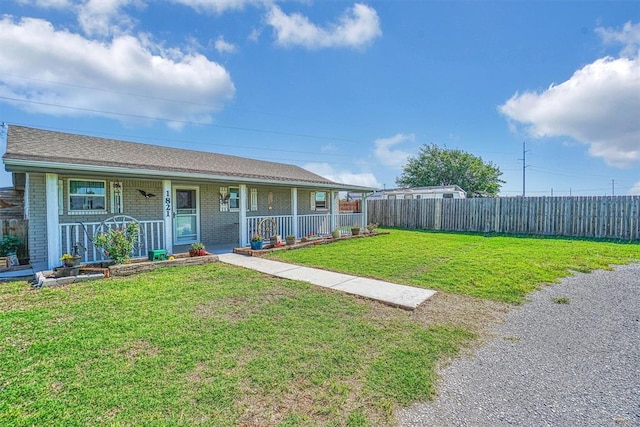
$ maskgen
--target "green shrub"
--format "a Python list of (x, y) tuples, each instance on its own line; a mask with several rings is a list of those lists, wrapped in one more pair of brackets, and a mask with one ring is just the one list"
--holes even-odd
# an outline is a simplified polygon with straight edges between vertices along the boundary
[(107, 233), (98, 234), (94, 239), (94, 245), (99, 249), (103, 250), (104, 254), (119, 264), (125, 263), (130, 257), (139, 234), (139, 227), (137, 222), (130, 222), (123, 229), (119, 228), (109, 229)]
[(10, 252), (16, 252), (18, 248), (23, 242), (17, 237), (12, 235), (5, 235), (2, 239), (0, 246), (0, 256), (6, 257)]

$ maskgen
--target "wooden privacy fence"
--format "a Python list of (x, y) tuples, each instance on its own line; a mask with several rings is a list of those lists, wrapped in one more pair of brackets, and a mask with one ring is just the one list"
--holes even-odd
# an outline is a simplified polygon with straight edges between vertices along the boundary
[(0, 242), (5, 235), (11, 235), (15, 236), (21, 240), (22, 244), (18, 249), (18, 258), (28, 258), (28, 221), (20, 219), (0, 219)]
[(405, 200), (368, 200), (368, 221), (384, 226), (417, 229), (470, 232), (490, 232), (512, 234), (522, 234), (634, 240), (640, 240), (640, 196), (597, 196), (593, 197), (551, 197), (505, 198), (437, 199)]

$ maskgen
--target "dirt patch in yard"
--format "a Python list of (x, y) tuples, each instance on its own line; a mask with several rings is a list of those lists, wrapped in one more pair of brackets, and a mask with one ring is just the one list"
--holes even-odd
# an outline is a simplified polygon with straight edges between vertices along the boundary
[(424, 325), (439, 324), (449, 324), (467, 329), (481, 335), (498, 324), (502, 323), (506, 314), (517, 306), (512, 304), (439, 291), (432, 297), (419, 306), (413, 313), (413, 318)]
[(491, 331), (499, 324), (503, 323), (506, 314), (517, 306), (513, 304), (488, 300), (439, 291), (432, 297), (419, 306), (412, 314), (414, 320), (426, 326), (438, 324), (444, 324), (466, 329), (477, 335), (481, 342), (492, 335)]
[[(517, 305), (501, 302), (487, 300), (473, 297), (439, 291), (431, 297), (413, 311), (406, 311), (406, 316), (418, 323), (425, 326), (446, 325), (465, 329), (475, 334), (481, 339), (491, 335), (491, 331), (494, 327), (503, 322), (507, 313), (518, 306)], [(399, 311), (404, 311), (375, 301), (370, 316), (382, 320), (397, 317)]]

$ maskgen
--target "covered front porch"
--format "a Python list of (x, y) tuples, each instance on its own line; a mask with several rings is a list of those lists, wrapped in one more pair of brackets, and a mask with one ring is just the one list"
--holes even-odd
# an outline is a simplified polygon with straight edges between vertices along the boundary
[[(254, 216), (246, 217), (243, 228), (246, 239), (240, 242), (240, 246), (247, 246), (252, 235), (260, 234), (267, 241), (271, 235), (294, 235), (298, 239), (310, 236), (317, 236), (321, 237), (330, 236), (333, 230), (339, 229), (342, 234), (350, 234), (352, 226), (366, 227), (366, 218), (363, 213), (328, 213), (324, 214), (298, 215)], [(102, 261), (106, 259), (103, 253), (93, 245), (92, 238), (104, 224), (99, 222), (76, 223), (64, 223), (59, 225), (59, 238), (62, 248), (62, 253), (73, 253), (76, 246), (80, 249), (84, 262)], [(137, 244), (133, 256), (146, 258), (148, 251), (156, 249), (167, 249), (170, 253), (187, 252), (190, 245), (172, 245), (166, 240), (164, 220), (156, 221), (139, 221), (140, 231)], [(222, 243), (215, 243), (202, 239), (209, 253), (221, 253), (230, 252), (238, 245), (234, 242)], [(264, 223), (268, 224), (265, 229)]]
[[(331, 235), (333, 230), (339, 229), (342, 234), (350, 234), (352, 227), (357, 226), (361, 228), (366, 227), (366, 217), (361, 213), (339, 213), (337, 214), (286, 215), (270, 216), (252, 216), (246, 218), (246, 226), (249, 238), (241, 244), (244, 246), (248, 245), (250, 237), (256, 234), (262, 236), (264, 240), (268, 240), (271, 235), (279, 235), (283, 237), (287, 235), (292, 235), (299, 239), (303, 237), (316, 236), (324, 237)], [(268, 225), (265, 228), (265, 221)]]
[[(236, 186), (197, 182), (149, 181), (132, 183), (124, 180), (118, 183), (118, 189), (124, 191), (124, 200), (137, 200), (136, 204), (125, 204), (122, 214), (139, 223), (140, 234), (133, 257), (147, 257), (149, 251), (163, 249), (172, 254), (188, 251), (191, 243), (202, 242), (209, 252), (230, 250), (235, 247), (248, 246), (252, 237), (258, 233), (267, 242), (272, 235), (286, 236), (293, 235), (298, 240), (304, 237), (315, 236), (321, 237), (330, 236), (334, 230), (340, 230), (341, 234), (350, 234), (353, 226), (365, 228), (367, 224), (366, 202), (362, 204), (362, 212), (339, 212), (339, 190), (240, 184)], [(62, 185), (57, 175), (48, 174), (47, 179), (47, 225), (58, 232), (48, 238), (50, 269), (59, 264), (60, 256), (65, 253), (74, 253), (78, 248), (83, 262), (104, 261), (106, 257), (101, 250), (93, 245), (93, 238), (98, 232), (105, 233), (109, 227), (126, 225), (118, 222), (105, 226), (106, 220), (77, 218), (58, 209), (59, 203), (66, 195), (60, 193)], [(143, 186), (164, 196), (160, 198), (143, 199), (138, 193), (137, 186)]]

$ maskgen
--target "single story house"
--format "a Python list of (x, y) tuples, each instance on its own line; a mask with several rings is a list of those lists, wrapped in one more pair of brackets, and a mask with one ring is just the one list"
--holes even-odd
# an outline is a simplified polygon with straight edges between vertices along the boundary
[(62, 253), (70, 253), (78, 242), (85, 262), (102, 259), (103, 255), (92, 246), (92, 238), (97, 232), (104, 231), (105, 220), (121, 217), (139, 222), (141, 232), (137, 256), (145, 256), (150, 249), (165, 249), (171, 253), (186, 251), (191, 243), (202, 242), (209, 248), (216, 245), (245, 246), (255, 232), (263, 235), (274, 231), (283, 236), (291, 234), (299, 238), (308, 235), (328, 235), (334, 229), (366, 224), (366, 209), (361, 213), (339, 214), (338, 195), (340, 191), (359, 192), (363, 198), (374, 189), (334, 182), (297, 166), (226, 155), (87, 136), (12, 125), (8, 128), (6, 152), (3, 157), (6, 170), (13, 173), (14, 187), (24, 189), (24, 215), (28, 222), (29, 256), (34, 269), (59, 266)]

